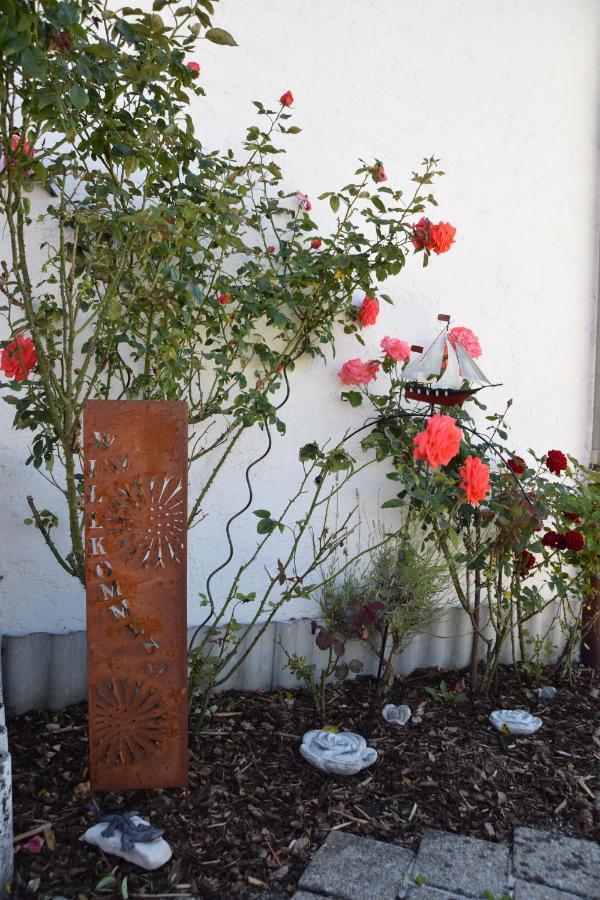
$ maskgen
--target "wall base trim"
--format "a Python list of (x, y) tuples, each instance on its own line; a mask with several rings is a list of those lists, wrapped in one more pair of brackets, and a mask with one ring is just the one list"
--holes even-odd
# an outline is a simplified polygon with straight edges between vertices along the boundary
[[(32, 709), (57, 711), (87, 698), (87, 671), (86, 632), (80, 631), (62, 635), (39, 633), (21, 636), (3, 636), (2, 644), (3, 682), (6, 707), (11, 714), (20, 714)], [(319, 667), (324, 664), (327, 654), (317, 649), (310, 628), (310, 619), (298, 619), (287, 622), (274, 622), (269, 624), (257, 644), (236, 672), (222, 685), (221, 690), (268, 690), (280, 687), (288, 689), (300, 686), (295, 676), (283, 667), (286, 661), (285, 652), (305, 657)], [(441, 618), (432, 623), (428, 632), (417, 636), (398, 656), (397, 674), (407, 674), (420, 667), (461, 668), (469, 663), (471, 641), (469, 619), (460, 607), (449, 607)], [(366, 674), (376, 674), (376, 660), (363, 641), (346, 641), (346, 659), (361, 659)], [(556, 625), (548, 635), (554, 650), (547, 657), (555, 658), (564, 638)], [(530, 629), (540, 634), (547, 629), (552, 615), (552, 606)], [(242, 650), (254, 640), (258, 626), (253, 626), (244, 639)], [(505, 647), (503, 661), (510, 661), (510, 647)], [(188, 634), (188, 641), (195, 629), (190, 628)]]

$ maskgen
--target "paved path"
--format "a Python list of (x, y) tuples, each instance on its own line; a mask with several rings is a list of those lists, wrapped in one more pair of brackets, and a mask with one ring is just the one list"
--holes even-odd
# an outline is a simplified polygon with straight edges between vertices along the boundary
[(317, 852), (301, 878), (294, 900), (316, 900), (318, 896), (342, 900), (394, 900), (401, 897), (410, 900), (462, 900), (466, 898), (485, 898), (491, 900), (600, 900), (600, 843), (555, 836), (545, 832), (528, 828), (516, 828), (512, 850), (508, 846), (439, 831), (428, 831), (424, 834), (417, 854), (398, 846), (338, 831), (331, 832), (323, 845)]

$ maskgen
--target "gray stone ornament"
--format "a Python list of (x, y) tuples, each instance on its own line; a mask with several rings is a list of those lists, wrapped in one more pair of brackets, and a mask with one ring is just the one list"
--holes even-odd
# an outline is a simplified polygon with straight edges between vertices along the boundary
[(385, 721), (394, 726), (401, 727), (407, 724), (412, 715), (410, 707), (407, 705), (401, 705), (397, 706), (392, 704), (388, 704), (383, 707), (382, 714)]
[(558, 695), (557, 689), (552, 686), (543, 686), (536, 689), (536, 693), (540, 701), (548, 703), (556, 700)]
[(530, 735), (536, 732), (542, 725), (542, 720), (525, 710), (519, 709), (500, 709), (492, 712), (489, 717), (490, 721), (498, 731), (503, 732), (507, 730), (510, 735)]
[(121, 857), (147, 870), (157, 869), (171, 858), (172, 851), (169, 845), (162, 837), (163, 830), (154, 828), (134, 812), (104, 816), (100, 822), (87, 830), (83, 836), (83, 840), (98, 847), (105, 852)]
[(302, 756), (313, 766), (323, 772), (341, 775), (352, 775), (373, 764), (377, 760), (378, 755), (376, 750), (367, 746), (365, 739), (360, 735), (348, 732), (340, 733), (335, 733), (323, 730), (311, 730), (304, 735), (300, 749)]

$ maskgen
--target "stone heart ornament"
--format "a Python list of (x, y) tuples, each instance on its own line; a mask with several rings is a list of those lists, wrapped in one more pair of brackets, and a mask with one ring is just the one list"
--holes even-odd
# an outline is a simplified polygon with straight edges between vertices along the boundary
[(304, 735), (300, 749), (302, 756), (313, 766), (323, 772), (344, 775), (353, 775), (374, 763), (378, 756), (377, 751), (367, 746), (365, 739), (360, 735), (353, 733), (334, 733), (323, 730), (311, 730)]
[(393, 704), (387, 704), (383, 707), (382, 714), (385, 721), (392, 725), (401, 727), (407, 724), (411, 717), (411, 708), (407, 705), (403, 705), (397, 706)]

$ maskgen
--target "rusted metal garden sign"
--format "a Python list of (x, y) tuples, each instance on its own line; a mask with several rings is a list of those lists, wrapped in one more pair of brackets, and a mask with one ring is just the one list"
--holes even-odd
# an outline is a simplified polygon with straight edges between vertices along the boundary
[(184, 402), (88, 400), (84, 410), (84, 464), (89, 722), (91, 783), (93, 789), (130, 789), (187, 786), (187, 655), (186, 650), (187, 574), (187, 408)]

